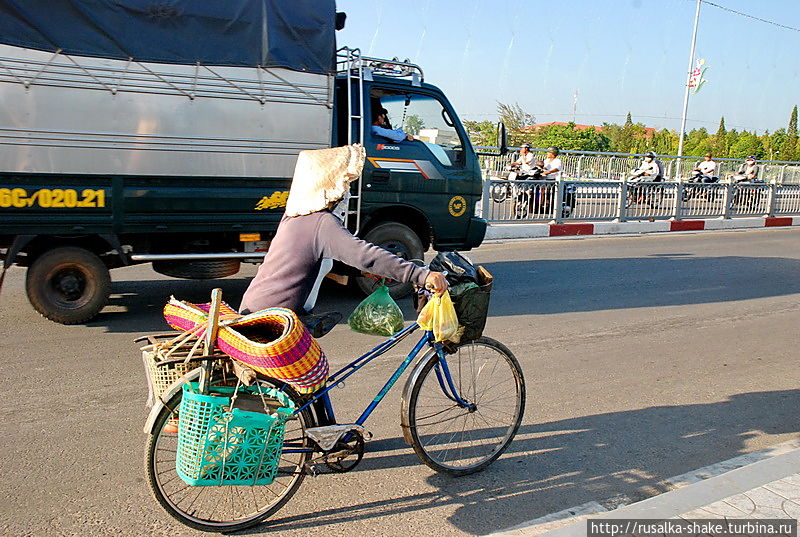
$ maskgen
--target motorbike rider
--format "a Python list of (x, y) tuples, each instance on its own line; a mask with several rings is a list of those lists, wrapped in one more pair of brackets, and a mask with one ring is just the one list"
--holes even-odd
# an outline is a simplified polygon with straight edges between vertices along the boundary
[(656, 157), (655, 153), (652, 151), (648, 151), (645, 155), (638, 168), (632, 171), (628, 181), (639, 182), (662, 182), (664, 173), (663, 164)]
[(530, 150), (532, 145), (528, 143), (523, 143), (520, 148), (519, 158), (510, 165), (512, 169), (517, 168), (518, 170), (516, 179), (529, 179), (533, 174), (534, 155)]
[(753, 182), (757, 181), (759, 172), (759, 167), (756, 163), (755, 156), (752, 155), (747, 157), (746, 161), (741, 164), (736, 174), (732, 176), (732, 180), (737, 183), (746, 182)]
[(710, 152), (705, 154), (704, 160), (699, 162), (696, 167), (692, 170), (693, 176), (693, 180), (696, 182), (709, 183), (713, 183), (717, 181), (719, 177), (716, 177), (717, 163), (712, 159), (712, 155)]
[(560, 150), (558, 147), (552, 146), (547, 149), (547, 155), (544, 161), (544, 170), (542, 173), (543, 178), (549, 180), (556, 180), (561, 176), (562, 168), (562, 161), (558, 157)]

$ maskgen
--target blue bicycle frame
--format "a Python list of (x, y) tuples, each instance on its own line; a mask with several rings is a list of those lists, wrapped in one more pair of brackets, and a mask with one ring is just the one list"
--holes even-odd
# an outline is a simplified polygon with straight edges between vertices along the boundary
[[(365, 423), (367, 419), (415, 358), (426, 345), (434, 349), (438, 357), (438, 362), (435, 366), (438, 381), (444, 395), (460, 406), (470, 408), (474, 405), (466, 401), (461, 397), (456, 388), (447, 363), (445, 350), (440, 343), (435, 342), (433, 333), (425, 330), (424, 334), (371, 402), (354, 423), (361, 426)], [(320, 399), (323, 403), (330, 419), (335, 423), (335, 416), (329, 393), (331, 389), (341, 384), (365, 365), (394, 347), (401, 341), (420, 327), (415, 321), (410, 325), (378, 345), (373, 349), (331, 375), (325, 388), (318, 392), (301, 407), (295, 410), (295, 415), (303, 411)], [(295, 452), (312, 452), (313, 448), (306, 448), (288, 449), (284, 448), (284, 453)]]

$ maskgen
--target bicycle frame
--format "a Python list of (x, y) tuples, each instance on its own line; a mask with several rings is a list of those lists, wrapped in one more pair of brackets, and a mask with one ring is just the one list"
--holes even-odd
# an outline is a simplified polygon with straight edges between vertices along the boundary
[[(355, 422), (352, 423), (360, 426), (364, 424), (368, 418), (401, 376), (426, 345), (432, 348), (438, 356), (438, 362), (435, 367), (438, 381), (444, 395), (460, 406), (468, 408), (474, 406), (462, 398), (456, 388), (447, 363), (445, 352), (441, 344), (434, 341), (434, 337), (432, 331), (425, 331), (424, 334)], [(329, 393), (331, 389), (340, 385), (364, 366), (376, 358), (382, 355), (419, 328), (418, 324), (414, 322), (357, 359), (335, 372), (329, 377), (327, 386), (316, 394), (301, 407), (295, 410), (295, 415), (313, 405), (316, 401), (321, 400), (325, 406), (329, 418), (335, 422), (334, 410)], [(312, 448), (283, 449), (285, 453), (296, 452), (312, 452)]]

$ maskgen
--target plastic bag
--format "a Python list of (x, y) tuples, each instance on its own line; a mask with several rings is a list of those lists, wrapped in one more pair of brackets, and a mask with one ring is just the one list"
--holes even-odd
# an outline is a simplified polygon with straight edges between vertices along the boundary
[(460, 283), (471, 282), (480, 285), (481, 281), (476, 268), (468, 258), (455, 250), (450, 252), (441, 252), (430, 262), (429, 266), (430, 270), (441, 272), (447, 271), (447, 280), (450, 286), (454, 286)]
[(351, 329), (357, 332), (373, 335), (384, 336), (391, 336), (403, 329), (404, 325), (404, 320), (402, 312), (390, 295), (387, 285), (381, 285), (380, 287), (360, 303), (349, 317), (348, 322)]
[(418, 317), (417, 323), (425, 330), (433, 331), (435, 341), (440, 342), (449, 340), (455, 336), (459, 328), (459, 324), (453, 304), (448, 291), (447, 291), (440, 297), (436, 296), (432, 297), (421, 311)]

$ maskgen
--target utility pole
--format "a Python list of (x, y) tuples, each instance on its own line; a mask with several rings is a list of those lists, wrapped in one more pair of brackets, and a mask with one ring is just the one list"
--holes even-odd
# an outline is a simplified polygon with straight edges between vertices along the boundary
[(576, 89), (574, 94), (573, 97), (573, 111), (572, 122), (576, 124), (576, 113), (578, 101), (578, 90)]
[(676, 177), (679, 172), (681, 157), (683, 153), (683, 148), (686, 126), (688, 107), (690, 89), (689, 85), (693, 68), (700, 11), (702, 0), (697, 0), (696, 5), (696, 9), (692, 39), (685, 88), (683, 111), (679, 139), (677, 166), (676, 171)]

